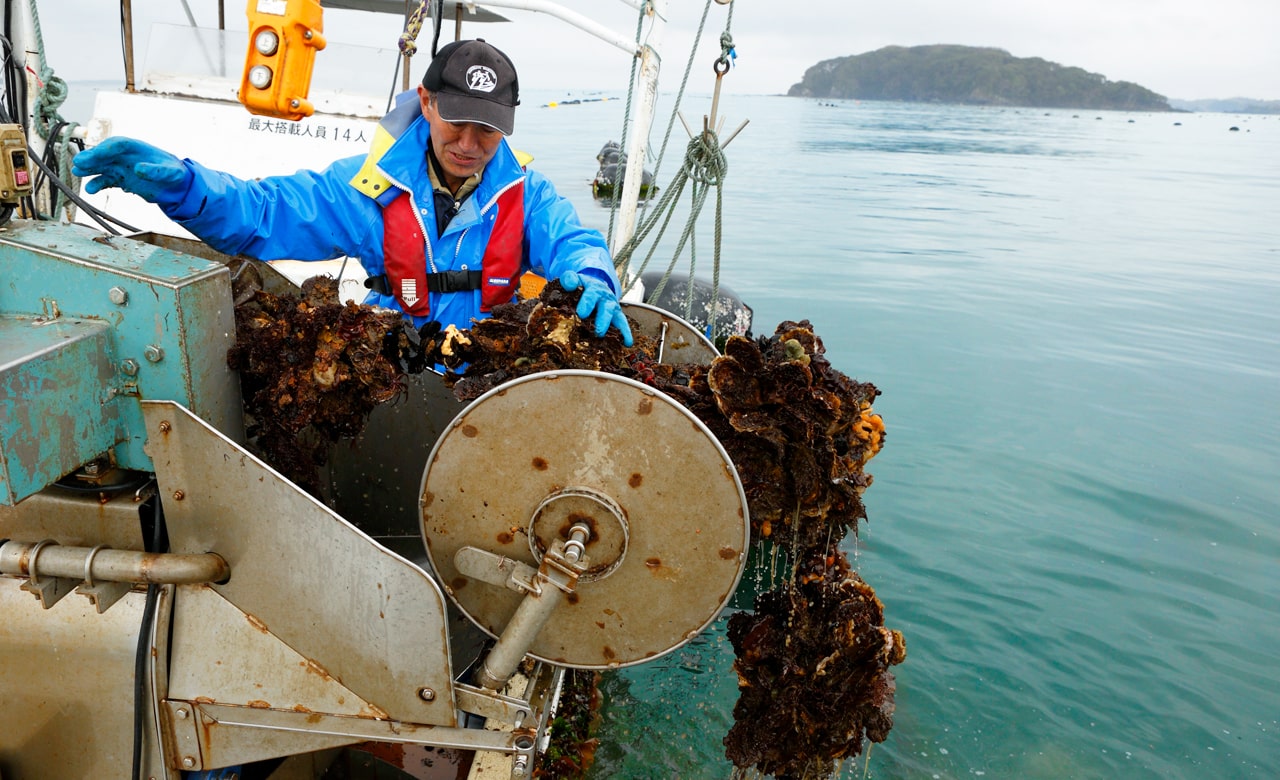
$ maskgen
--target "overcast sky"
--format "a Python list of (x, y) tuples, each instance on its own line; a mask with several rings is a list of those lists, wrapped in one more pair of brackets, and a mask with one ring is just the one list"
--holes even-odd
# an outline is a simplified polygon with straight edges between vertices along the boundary
[[(1131, 81), (1172, 99), (1246, 97), (1280, 101), (1280, 0), (966, 0), (900, 0), (893, 2), (735, 0), (731, 30), (738, 54), (737, 67), (725, 77), (724, 89), (731, 93), (783, 93), (802, 78), (805, 69), (821, 60), (867, 52), (889, 45), (959, 44), (1002, 48), (1019, 57), (1037, 57), (1101, 74), (1111, 81)], [(608, 45), (584, 37), (571, 46), (563, 36), (548, 44), (545, 34), (558, 23), (544, 15), (509, 12), (524, 24), (464, 25), (464, 37), (484, 37), (506, 51), (516, 63), (523, 87), (554, 89), (616, 88), (627, 79), (629, 60)], [(113, 0), (45, 0), (40, 7), (48, 64), (66, 80), (123, 78), (118, 46), (118, 3)], [(393, 15), (328, 11), (324, 31), (330, 41), (393, 47), (401, 22)], [(704, 7), (703, 0), (670, 0), (664, 83), (675, 86), (688, 58), (690, 41)], [(139, 57), (148, 43), (152, 22), (187, 25), (183, 0), (132, 0)], [(725, 27), (726, 7), (713, 3), (689, 89), (705, 93), (713, 86), (711, 64), (718, 52), (718, 34)], [(614, 0), (562, 0), (563, 6), (597, 15), (628, 36), (634, 35), (635, 11)], [(185, 0), (199, 26), (217, 27), (217, 0)], [(244, 0), (224, 0), (229, 29), (245, 30)], [(424, 55), (413, 71), (420, 73), (426, 62)], [(419, 42), (430, 49), (426, 31)]]

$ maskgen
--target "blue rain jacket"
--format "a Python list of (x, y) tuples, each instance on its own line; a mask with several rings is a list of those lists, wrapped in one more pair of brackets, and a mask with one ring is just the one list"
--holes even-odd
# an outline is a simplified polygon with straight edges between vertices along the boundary
[[(370, 154), (338, 160), (322, 172), (309, 171), (248, 181), (183, 160), (193, 173), (191, 187), (180, 205), (167, 211), (170, 217), (214, 248), (228, 254), (241, 254), (260, 259), (322, 260), (348, 256), (359, 261), (370, 276), (384, 273), (382, 204), (409, 191), (426, 240), (425, 257), (429, 272), (479, 269), (496, 215), (495, 196), (513, 181), (524, 178), (524, 260), (521, 268), (555, 280), (567, 270), (584, 271), (609, 283), (617, 295), (620, 289), (603, 235), (582, 225), (571, 202), (557, 194), (551, 182), (537, 172), (523, 169), (505, 139), (483, 172), (482, 181), (441, 235), (437, 237), (434, 198), (426, 165), (429, 127), (415, 99), (402, 101), (381, 123)], [(411, 318), (416, 328), (429, 320), (464, 328), (490, 314), (481, 311), (481, 290), (430, 294), (430, 315)], [(402, 308), (394, 296), (371, 291), (364, 302), (398, 310)], [(390, 134), (384, 128), (401, 126)], [(365, 192), (356, 187), (363, 179)]]

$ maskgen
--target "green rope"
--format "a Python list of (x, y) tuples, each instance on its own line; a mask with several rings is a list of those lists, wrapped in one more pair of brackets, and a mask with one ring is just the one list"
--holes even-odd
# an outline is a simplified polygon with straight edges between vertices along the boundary
[[(72, 155), (70, 142), (79, 123), (65, 121), (58, 111), (67, 98), (69, 90), (65, 81), (56, 75), (47, 64), (42, 36), (42, 31), (36, 4), (31, 4), (30, 9), (36, 41), (36, 48), (39, 60), (38, 79), (40, 83), (33, 111), (35, 127), (40, 136), (53, 151), (55, 166), (61, 180), (71, 189), (79, 189), (79, 178), (72, 173)], [(74, 204), (68, 201), (64, 207), (69, 222), (74, 217)], [(53, 127), (59, 127), (56, 137), (50, 137)]]
[[(728, 164), (715, 132), (708, 131), (693, 138), (687, 147), (683, 165), (658, 203), (642, 221), (634, 235), (615, 256), (615, 261), (621, 265), (627, 263), (653, 230), (660, 226), (643, 261), (624, 291), (629, 291), (651, 260), (675, 213), (675, 207), (686, 186), (692, 184), (692, 194), (689, 215), (663, 277), (648, 297), (650, 301), (657, 299), (665, 288), (686, 245), (694, 238), (696, 223), (711, 190), (717, 191), (715, 233), (713, 306), (718, 296), (722, 214), (722, 185), (728, 170)], [(685, 318), (691, 316), (693, 269), (697, 257), (695, 252), (691, 262), (690, 280), (686, 300)], [(716, 335), (717, 326), (713, 315), (711, 322), (713, 341)]]
[[(624, 170), (629, 128), (640, 57), (633, 57), (629, 85), (623, 117), (623, 123), (619, 147), (618, 170)], [(615, 179), (610, 201), (610, 211), (607, 236), (612, 240), (615, 223), (619, 208), (621, 191), (621, 175)], [(645, 16), (643, 7), (638, 12), (635, 38), (638, 48), (640, 44)], [(622, 266), (615, 262), (615, 271), (620, 274)]]

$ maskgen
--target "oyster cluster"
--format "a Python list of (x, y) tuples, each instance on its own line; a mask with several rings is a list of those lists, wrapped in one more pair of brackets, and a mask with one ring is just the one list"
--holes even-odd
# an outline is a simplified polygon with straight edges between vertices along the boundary
[(594, 370), (631, 376), (630, 364), (637, 354), (651, 354), (655, 347), (652, 340), (637, 335), (633, 348), (625, 347), (618, 332), (612, 329), (602, 338), (595, 337), (593, 327), (576, 316), (575, 309), (580, 292), (567, 293), (557, 281), (549, 281), (539, 297), (493, 307), (490, 318), (475, 322), (469, 330), (457, 330), (451, 326), (445, 330), (422, 334), (422, 350), (430, 362), (447, 367), (446, 379), (458, 400), (471, 401), (498, 385), (525, 375), (556, 369)]
[[(892, 727), (895, 683), (890, 667), (905, 660), (903, 635), (884, 626), (882, 602), (851, 567), (840, 543), (867, 517), (861, 496), (873, 479), (863, 469), (884, 443), (884, 425), (871, 406), (879, 392), (873, 384), (856, 382), (831, 366), (809, 321), (782, 322), (769, 338), (728, 337), (719, 356), (709, 365), (659, 363), (656, 342), (637, 332), (630, 348), (613, 329), (602, 338), (574, 313), (579, 296), (550, 281), (538, 298), (498, 306), (470, 329), (408, 328), (399, 313), (337, 302), (335, 283), (322, 277), (307, 281), (300, 299), (259, 292), (237, 309), (237, 342), (228, 359), (239, 372), (258, 447), (269, 462), (308, 490), (329, 442), (358, 434), (373, 407), (401, 393), (404, 374), (442, 365), (455, 396), (466, 402), (520, 376), (556, 369), (587, 369), (621, 375), (650, 385), (687, 407), (716, 435), (735, 466), (747, 497), (753, 543), (781, 558), (789, 574), (728, 623), (740, 693), (734, 712), (735, 724), (724, 739), (726, 754), (740, 772), (753, 771), (782, 778), (832, 777), (838, 761), (860, 754), (866, 740), (883, 741)], [(539, 769), (543, 776), (572, 776), (590, 757), (560, 754)], [(592, 745), (581, 723), (576, 723), (570, 743)]]
[(373, 408), (402, 394), (404, 386), (399, 344), (406, 339), (401, 313), (352, 303), (339, 304), (337, 280), (319, 275), (304, 282), (300, 295), (275, 295), (260, 289), (235, 307), (236, 341), (227, 354), (228, 365), (239, 372), (245, 411), (249, 418), (248, 434), (259, 456), (312, 495), (319, 495), (318, 474), (330, 442), (357, 436), (363, 429)]
[(740, 696), (734, 710), (735, 724), (724, 740), (727, 757), (739, 768), (783, 778), (832, 777), (837, 761), (859, 754), (866, 740), (883, 742), (892, 726), (895, 683), (889, 668), (905, 660), (903, 635), (884, 626), (883, 607), (871, 587), (853, 570), (839, 544), (867, 515), (860, 497), (873, 480), (863, 467), (884, 445), (884, 425), (871, 406), (879, 391), (871, 383), (858, 383), (832, 367), (809, 321), (782, 322), (770, 338), (730, 337), (711, 366), (658, 364), (655, 343), (637, 334), (633, 348), (625, 348), (614, 331), (599, 339), (573, 312), (577, 297), (551, 283), (541, 298), (494, 309), (493, 316), (467, 331), (439, 334), (431, 346), (438, 361), (467, 371), (447, 375), (459, 400), (470, 400), (507, 381), (537, 371), (577, 367), (615, 373), (649, 384), (686, 406), (717, 436), (737, 469), (748, 501), (753, 543), (777, 549), (793, 573), (757, 599), (754, 610), (733, 615), (728, 633), (735, 650)]

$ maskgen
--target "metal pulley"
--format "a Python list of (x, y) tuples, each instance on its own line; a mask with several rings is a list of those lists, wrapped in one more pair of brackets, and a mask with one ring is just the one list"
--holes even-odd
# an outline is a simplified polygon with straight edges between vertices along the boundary
[(633, 380), (600, 372), (567, 370), (526, 376), (493, 389), (462, 410), (436, 444), (423, 476), (420, 503), (423, 536), (430, 560), (448, 594), (466, 616), (499, 641), (486, 663), (497, 684), (506, 668), (527, 654), (555, 664), (581, 668), (614, 668), (648, 661), (682, 646), (713, 621), (733, 596), (744, 568), (749, 535), (746, 499), (736, 471), (720, 443), (697, 417), (661, 392)]

